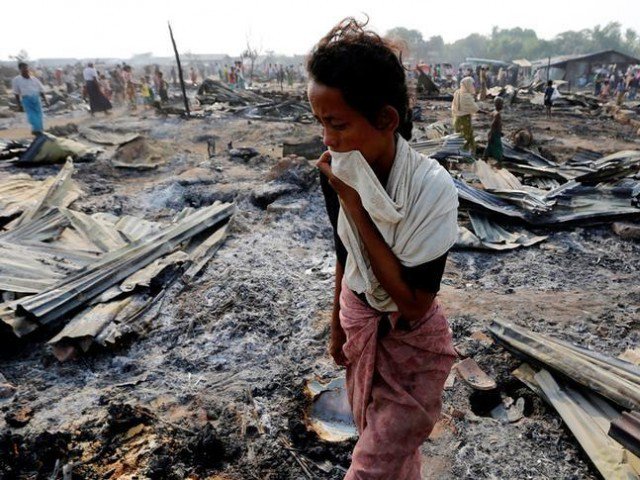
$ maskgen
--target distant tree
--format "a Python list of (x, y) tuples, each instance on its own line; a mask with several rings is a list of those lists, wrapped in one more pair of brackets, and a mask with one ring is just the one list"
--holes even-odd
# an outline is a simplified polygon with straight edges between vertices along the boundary
[(29, 56), (26, 50), (22, 49), (15, 55), (10, 55), (9, 58), (14, 60), (19, 63), (20, 62), (28, 62), (29, 60)]
[(597, 24), (591, 31), (591, 39), (593, 43), (593, 47), (597, 50), (619, 49), (622, 45), (621, 24), (618, 22), (610, 22), (604, 28)]
[(389, 30), (386, 36), (403, 44), (403, 55), (406, 59), (412, 57), (417, 61), (421, 60), (431, 63), (446, 61), (460, 63), (469, 57), (489, 58), (508, 61), (520, 58), (526, 58), (531, 60), (562, 55), (586, 53), (612, 49), (636, 56), (640, 56), (640, 37), (636, 31), (629, 28), (623, 32), (620, 22), (611, 22), (604, 26), (599, 25), (576, 31), (566, 31), (549, 40), (539, 38), (534, 30), (517, 27), (508, 29), (493, 27), (489, 36), (473, 33), (452, 43), (444, 43), (441, 36), (433, 36), (425, 41), (420, 31), (399, 27)]
[(625, 31), (625, 42), (629, 45), (634, 45), (637, 43), (638, 39), (638, 34), (633, 29), (629, 28)]
[(625, 40), (624, 40), (626, 48), (632, 55), (640, 55), (640, 38), (635, 30), (628, 28), (625, 32)]
[(422, 35), (418, 30), (401, 27), (395, 27), (387, 32), (386, 37), (395, 42), (400, 49), (404, 59), (414, 58), (416, 60), (425, 53), (426, 49), (424, 40)]
[(423, 57), (421, 56), (419, 60), (440, 61), (448, 60), (444, 56), (445, 50), (445, 44), (443, 38), (440, 36), (433, 36), (428, 39), (424, 44), (425, 52)]
[(490, 56), (488, 49), (488, 37), (475, 33), (473, 33), (465, 38), (458, 40), (451, 44), (448, 44), (445, 49), (445, 55), (451, 62), (458, 63), (462, 62), (468, 57), (486, 57)]
[(497, 27), (493, 27), (491, 35), (488, 41), (487, 49), (490, 57), (500, 59), (510, 59), (526, 57), (525, 52), (529, 53), (533, 53), (540, 42), (534, 30), (517, 27), (510, 29), (500, 29)]
[(254, 69), (255, 62), (258, 57), (260, 52), (257, 48), (252, 46), (250, 41), (247, 37), (246, 48), (241, 55), (243, 62), (245, 58), (249, 59), (250, 65), (250, 72), (249, 70), (250, 78), (250, 83), (254, 82), (253, 81)]

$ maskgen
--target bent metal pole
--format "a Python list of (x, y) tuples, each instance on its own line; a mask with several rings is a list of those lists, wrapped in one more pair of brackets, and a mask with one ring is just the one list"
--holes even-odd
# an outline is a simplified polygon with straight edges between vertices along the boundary
[(169, 21), (168, 23), (169, 31), (176, 59), (178, 70), (180, 83), (184, 102), (187, 117), (190, 117), (190, 111), (186, 91), (182, 69), (180, 59), (175, 40), (173, 35), (171, 26)]

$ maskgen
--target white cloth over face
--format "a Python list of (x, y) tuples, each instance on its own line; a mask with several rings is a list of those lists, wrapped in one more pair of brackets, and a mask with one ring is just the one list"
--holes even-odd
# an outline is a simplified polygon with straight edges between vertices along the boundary
[[(372, 169), (359, 151), (343, 152), (331, 152), (333, 174), (359, 193), (363, 206), (384, 239), (403, 266), (414, 267), (439, 258), (453, 246), (457, 237), (457, 216), (458, 198), (457, 191), (449, 174), (438, 162), (413, 150), (403, 138), (398, 137), (395, 157), (386, 188), (382, 186)], [(380, 311), (389, 312), (398, 311), (398, 307), (376, 278), (372, 270), (368, 256), (357, 229), (341, 206), (337, 227), (338, 233), (348, 253), (344, 274), (344, 279), (348, 287), (357, 293), (364, 293), (370, 306)]]
[(472, 77), (466, 77), (461, 80), (459, 89), (454, 92), (454, 96), (451, 107), (453, 116), (455, 117), (475, 114), (479, 109), (474, 99), (475, 89)]

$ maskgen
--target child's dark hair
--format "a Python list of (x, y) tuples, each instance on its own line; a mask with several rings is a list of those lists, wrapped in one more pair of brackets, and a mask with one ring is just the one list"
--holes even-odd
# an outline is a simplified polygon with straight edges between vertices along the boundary
[(552, 85), (553, 87), (553, 82), (552, 80), (548, 80), (547, 82), (547, 86), (551, 87)]
[(377, 126), (379, 113), (386, 106), (391, 106), (398, 112), (400, 120), (397, 132), (408, 141), (411, 137), (413, 127), (404, 67), (397, 49), (391, 42), (383, 39), (377, 34), (364, 28), (368, 22), (361, 23), (350, 17), (340, 22), (314, 47), (307, 61), (307, 69), (312, 79), (326, 86), (339, 89), (347, 104), (365, 116), (373, 126)]

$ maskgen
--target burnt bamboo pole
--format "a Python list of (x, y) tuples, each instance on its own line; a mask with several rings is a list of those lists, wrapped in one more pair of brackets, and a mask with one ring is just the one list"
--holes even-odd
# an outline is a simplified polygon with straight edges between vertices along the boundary
[(178, 51), (172, 30), (170, 23), (168, 22), (169, 31), (176, 59), (177, 64), (180, 83), (184, 102), (187, 117), (190, 117), (190, 112), (188, 100), (186, 93), (186, 90), (181, 63)]

